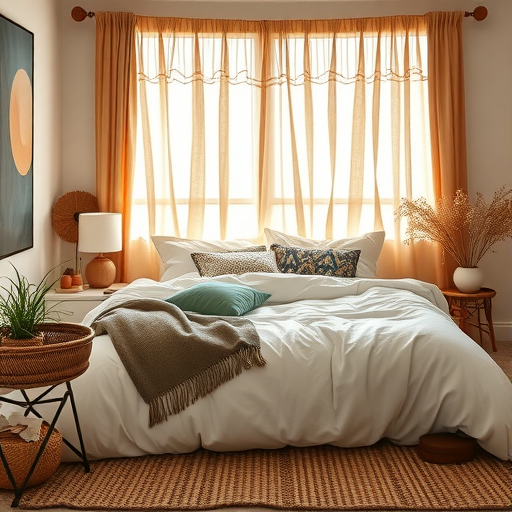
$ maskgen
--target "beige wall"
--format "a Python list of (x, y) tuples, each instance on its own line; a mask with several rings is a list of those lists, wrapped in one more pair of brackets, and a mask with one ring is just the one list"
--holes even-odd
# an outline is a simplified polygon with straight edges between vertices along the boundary
[[(53, 233), (51, 225), (51, 209), (54, 201), (59, 195), (62, 189), (61, 141), (62, 127), (61, 104), (61, 79), (59, 50), (60, 46), (59, 23), (59, 0), (0, 0), (0, 13), (6, 17), (34, 33), (34, 146), (33, 161), (34, 183), (34, 248), (0, 261), (0, 276), (12, 275), (11, 261), (32, 282), (39, 281), (60, 259), (60, 243)], [(1, 284), (6, 285), (3, 279)]]
[[(73, 255), (73, 246), (60, 240), (51, 230), (50, 215), (53, 202), (62, 193), (73, 190), (95, 191), (94, 138), (94, 20), (87, 19), (77, 24), (70, 16), (71, 9), (79, 2), (71, 0), (0, 0), (0, 12), (36, 33), (35, 56), (36, 119), (35, 128), (35, 248), (10, 259), (26, 272), (41, 273), (55, 263)], [(480, 24), (471, 18), (464, 21), (469, 183), (469, 193), (481, 192), (488, 197), (502, 185), (512, 186), (512, 69), (510, 21), (512, 17), (512, 2), (508, 0), (485, 0), (490, 16)], [(434, 10), (473, 10), (478, 3), (466, 0), (426, 0), (306, 2), (198, 2), (191, 0), (184, 2), (171, 2), (143, 0), (88, 0), (81, 5), (88, 10), (111, 10), (170, 16), (266, 19), (383, 16), (397, 14), (419, 14)], [(497, 296), (494, 302), (494, 316), (499, 339), (512, 339), (512, 239), (498, 244), (484, 258), (481, 263), (486, 275), (485, 285), (497, 289)], [(0, 272), (5, 273), (7, 264), (4, 259), (0, 264)], [(55, 251), (57, 246), (62, 246), (62, 256)]]

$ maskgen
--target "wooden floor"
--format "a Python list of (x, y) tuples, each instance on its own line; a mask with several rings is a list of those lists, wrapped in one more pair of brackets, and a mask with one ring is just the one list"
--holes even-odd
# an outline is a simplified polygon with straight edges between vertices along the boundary
[(507, 375), (512, 382), (512, 341), (498, 342), (496, 343), (498, 351), (492, 352), (490, 348), (484, 344), (484, 348), (488, 351), (490, 355), (497, 363), (503, 370)]

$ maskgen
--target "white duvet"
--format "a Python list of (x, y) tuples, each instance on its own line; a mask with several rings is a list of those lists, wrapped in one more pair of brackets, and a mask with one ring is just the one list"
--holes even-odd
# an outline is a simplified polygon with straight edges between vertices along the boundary
[[(152, 428), (148, 428), (148, 407), (137, 393), (108, 336), (95, 337), (88, 371), (72, 383), (86, 449), (90, 458), (136, 456), (145, 454), (190, 452), (200, 447), (221, 451), (315, 445), (327, 443), (342, 447), (370, 445), (385, 437), (398, 444), (414, 445), (424, 433), (461, 430), (476, 439), (484, 449), (503, 459), (512, 458), (508, 435), (512, 430), (512, 385), (499, 367), (482, 348), (459, 329), (449, 316), (445, 299), (437, 287), (416, 280), (344, 279), (326, 277), (255, 273), (238, 276), (220, 276), (212, 280), (241, 283), (272, 294), (267, 303), (245, 315), (254, 323), (261, 339), (261, 351), (268, 364), (245, 371), (181, 413)], [(83, 322), (88, 324), (102, 309), (135, 297), (165, 298), (202, 280), (191, 274), (163, 283), (142, 279), (117, 292), (89, 314)], [(75, 444), (77, 439), (70, 409), (66, 407), (57, 425), (64, 436)], [(75, 461), (70, 451), (63, 456)]]

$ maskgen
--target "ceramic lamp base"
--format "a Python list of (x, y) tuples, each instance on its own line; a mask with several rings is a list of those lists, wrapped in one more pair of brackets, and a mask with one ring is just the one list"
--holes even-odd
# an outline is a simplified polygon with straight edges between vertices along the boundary
[(114, 283), (116, 274), (116, 268), (113, 262), (102, 254), (99, 255), (89, 262), (85, 270), (86, 280), (91, 288), (107, 288)]

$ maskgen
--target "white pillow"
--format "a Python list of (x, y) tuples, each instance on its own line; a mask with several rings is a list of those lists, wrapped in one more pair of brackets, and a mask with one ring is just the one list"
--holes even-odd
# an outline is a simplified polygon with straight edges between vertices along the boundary
[(356, 277), (365, 277), (372, 278), (376, 277), (377, 262), (384, 243), (385, 235), (384, 231), (373, 232), (364, 234), (360, 236), (336, 240), (316, 240), (308, 239), (298, 236), (293, 236), (277, 231), (265, 228), (265, 236), (267, 241), (267, 245), (277, 244), (288, 247), (316, 248), (320, 249), (359, 250), (361, 251), (357, 266)]
[(253, 241), (245, 240), (222, 241), (185, 239), (183, 238), (164, 236), (151, 236), (152, 240), (161, 258), (160, 281), (166, 281), (191, 272), (197, 272), (197, 269), (190, 255), (197, 252), (224, 252), (246, 250), (265, 250), (265, 247), (257, 246)]

